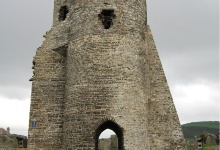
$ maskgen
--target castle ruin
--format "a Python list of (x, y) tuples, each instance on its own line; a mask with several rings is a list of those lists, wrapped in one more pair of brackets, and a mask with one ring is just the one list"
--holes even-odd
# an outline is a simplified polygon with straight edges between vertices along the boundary
[(32, 87), (30, 113), (28, 140), (28, 149), (49, 149), (60, 150), (64, 149), (73, 150), (98, 150), (99, 135), (106, 129), (110, 129), (114, 131), (118, 138), (118, 150), (185, 150), (183, 134), (168, 85), (150, 29), (147, 23), (147, 17), (146, 0), (54, 0), (54, 8), (53, 25), (50, 31), (46, 33), (45, 40), (40, 48), (38, 48), (33, 60), (33, 64), (34, 74), (32, 78)]

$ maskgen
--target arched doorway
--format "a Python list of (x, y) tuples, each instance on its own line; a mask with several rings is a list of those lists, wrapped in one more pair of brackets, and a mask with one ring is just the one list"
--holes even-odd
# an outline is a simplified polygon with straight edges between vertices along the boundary
[(110, 121), (106, 121), (103, 123), (96, 129), (95, 134), (95, 150), (98, 150), (98, 146), (99, 138), (100, 135), (104, 130), (109, 129), (113, 131), (114, 131), (117, 136), (118, 140), (118, 150), (124, 150), (124, 145), (123, 147), (124, 143), (123, 134), (123, 130), (118, 124), (114, 122), (109, 120)]

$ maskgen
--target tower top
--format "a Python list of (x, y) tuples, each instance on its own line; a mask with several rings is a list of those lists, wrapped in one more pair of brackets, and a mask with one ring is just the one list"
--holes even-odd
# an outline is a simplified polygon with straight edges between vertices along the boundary
[[(140, 1), (134, 0), (119, 0), (121, 1), (115, 0), (65, 0), (55, 0), (54, 5), (54, 13), (53, 24), (54, 26), (59, 25), (61, 21), (67, 20), (68, 22), (72, 21), (73, 22), (78, 18), (82, 20), (89, 19), (95, 19), (100, 12), (104, 9), (110, 10), (114, 10), (116, 14), (122, 14), (122, 15), (116, 17), (120, 17), (121, 21), (123, 21), (122, 24), (125, 21), (124, 18), (129, 18), (136, 21), (140, 19), (141, 20), (145, 22), (146, 22), (146, 0), (138, 0)], [(83, 13), (86, 12), (86, 14)]]
[(61, 1), (59, 0), (55, 0), (54, 14), (52, 36), (52, 49), (54, 50), (62, 48), (67, 46), (70, 41), (82, 38), (85, 36), (94, 35), (100, 35), (104, 34), (106, 35), (111, 34), (115, 34), (119, 35), (128, 36), (133, 39), (144, 40), (146, 37), (147, 25), (146, 4), (146, 0), (128, 0), (120, 0), (122, 1), (111, 0), (107, 2), (103, 0), (65, 0)]

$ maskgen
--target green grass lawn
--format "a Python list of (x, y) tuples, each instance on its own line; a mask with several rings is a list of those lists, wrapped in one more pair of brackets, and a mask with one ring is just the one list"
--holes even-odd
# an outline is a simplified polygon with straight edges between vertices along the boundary
[(220, 147), (218, 146), (220, 145), (213, 145), (211, 146), (205, 146), (203, 150), (215, 150)]
[[(220, 147), (218, 146), (220, 145), (213, 145), (209, 146), (203, 146), (205, 147), (201, 150), (215, 150)], [(194, 148), (190, 146), (186, 149), (189, 150), (194, 150)]]

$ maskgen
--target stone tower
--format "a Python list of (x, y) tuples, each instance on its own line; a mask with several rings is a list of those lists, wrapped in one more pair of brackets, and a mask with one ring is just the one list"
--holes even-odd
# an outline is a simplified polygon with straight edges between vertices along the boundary
[(7, 135), (10, 135), (10, 127), (7, 127)]
[(110, 129), (114, 131), (118, 138), (118, 150), (161, 150), (184, 149), (184, 143), (183, 136), (179, 121), (172, 99), (157, 51), (147, 21), (145, 0), (55, 0), (54, 7), (54, 16), (52, 29), (44, 36), (46, 39), (41, 47), (37, 51), (33, 61), (34, 75), (32, 79), (32, 90), (28, 142), (28, 148), (33, 149), (39, 149), (98, 150), (98, 138), (102, 131), (106, 129)]

